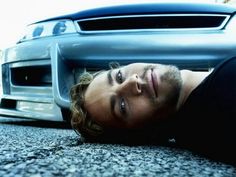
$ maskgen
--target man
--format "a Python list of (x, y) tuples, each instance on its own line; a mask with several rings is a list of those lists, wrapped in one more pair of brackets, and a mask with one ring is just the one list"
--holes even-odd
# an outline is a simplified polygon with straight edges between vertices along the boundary
[(179, 70), (174, 66), (155, 64), (136, 63), (116, 68), (111, 66), (111, 70), (101, 72), (93, 76), (87, 73), (82, 76), (79, 83), (71, 89), (72, 107), (72, 126), (82, 135), (87, 138), (94, 139), (111, 139), (115, 141), (119, 139), (136, 139), (149, 140), (163, 142), (173, 142), (180, 147), (184, 147), (218, 159), (236, 161), (236, 137), (236, 73), (236, 57), (222, 62), (212, 73), (208, 72), (195, 72), (187, 70)]

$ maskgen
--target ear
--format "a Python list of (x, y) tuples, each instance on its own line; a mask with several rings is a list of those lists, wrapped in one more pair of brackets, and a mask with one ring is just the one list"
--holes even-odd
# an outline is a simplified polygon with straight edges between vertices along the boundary
[(109, 65), (110, 70), (111, 69), (115, 69), (120, 67), (120, 64), (117, 62), (110, 62)]

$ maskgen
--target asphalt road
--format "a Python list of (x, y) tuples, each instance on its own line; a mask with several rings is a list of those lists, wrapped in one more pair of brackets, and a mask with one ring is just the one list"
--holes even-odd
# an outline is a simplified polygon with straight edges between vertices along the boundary
[(147, 146), (128, 146), (122, 145), (100, 144), (83, 143), (73, 130), (63, 124), (59, 123), (19, 119), (4, 118), (0, 117), (0, 177), (52, 177), (54, 176), (59, 177), (63, 176), (70, 177), (90, 176), (94, 177), (99, 176), (163, 176), (214, 176), (219, 177), (236, 176), (236, 167), (219, 162), (212, 161), (208, 159), (199, 156), (188, 151), (164, 147), (145, 145)]

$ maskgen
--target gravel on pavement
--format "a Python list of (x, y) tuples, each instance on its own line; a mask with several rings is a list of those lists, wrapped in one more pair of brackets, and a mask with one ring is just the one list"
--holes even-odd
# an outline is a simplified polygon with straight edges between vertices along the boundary
[(209, 160), (185, 150), (178, 149), (169, 147), (165, 147), (150, 145), (129, 146), (120, 144), (83, 143), (78, 135), (68, 126), (62, 123), (21, 119), (6, 118), (0, 117), (0, 177), (64, 177), (85, 177), (89, 176), (93, 177), (100, 176), (108, 177), (113, 176), (135, 176), (139, 177), (144, 176), (201, 176), (230, 177), (236, 176), (236, 167), (231, 165)]

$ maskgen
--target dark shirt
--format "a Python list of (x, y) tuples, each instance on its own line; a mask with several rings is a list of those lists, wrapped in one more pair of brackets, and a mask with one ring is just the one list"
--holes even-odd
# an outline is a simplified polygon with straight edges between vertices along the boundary
[(183, 106), (180, 110), (174, 124), (173, 123), (174, 137), (177, 144), (203, 154), (207, 156), (225, 161), (236, 162), (236, 57), (225, 61), (216, 67), (212, 73), (192, 92)]

